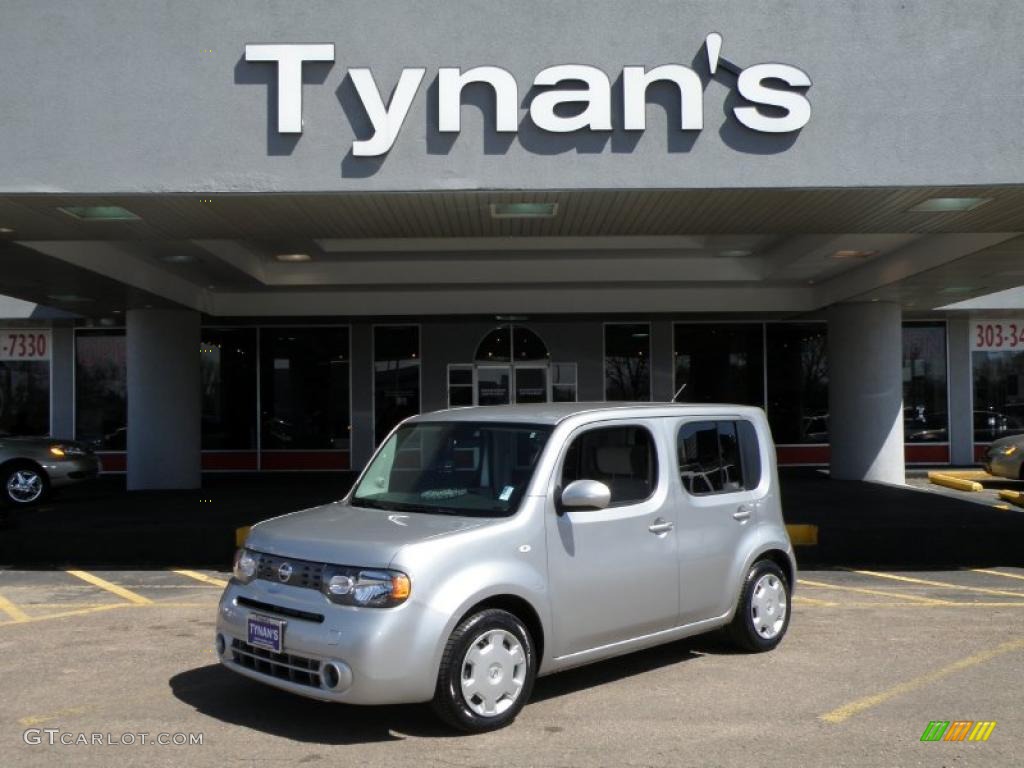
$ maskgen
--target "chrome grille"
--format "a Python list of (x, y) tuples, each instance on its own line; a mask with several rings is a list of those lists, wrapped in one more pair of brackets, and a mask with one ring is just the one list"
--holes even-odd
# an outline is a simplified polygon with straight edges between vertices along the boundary
[(303, 685), (317, 688), (321, 687), (320, 660), (284, 653), (277, 653), (251, 645), (235, 637), (232, 641), (232, 657), (234, 662), (245, 668), (280, 679)]
[[(325, 566), (321, 563), (274, 556), (260, 553), (258, 559), (256, 578), (297, 587), (320, 590), (323, 570)], [(287, 563), (291, 568), (291, 574), (285, 581), (280, 578), (280, 567)]]

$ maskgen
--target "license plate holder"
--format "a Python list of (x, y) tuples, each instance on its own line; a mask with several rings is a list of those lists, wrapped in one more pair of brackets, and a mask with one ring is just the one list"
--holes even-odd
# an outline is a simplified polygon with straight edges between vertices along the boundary
[(247, 626), (248, 645), (271, 651), (275, 653), (282, 653), (284, 645), (284, 635), (286, 622), (268, 617), (254, 615), (248, 617)]

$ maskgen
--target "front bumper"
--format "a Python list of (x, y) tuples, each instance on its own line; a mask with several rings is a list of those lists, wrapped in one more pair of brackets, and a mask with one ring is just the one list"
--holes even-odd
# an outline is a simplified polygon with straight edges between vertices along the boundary
[(58, 487), (96, 478), (100, 470), (100, 461), (93, 453), (79, 456), (67, 457), (60, 460), (52, 460), (43, 462), (42, 467), (46, 472), (51, 486)]
[[(293, 693), (315, 699), (356, 704), (390, 704), (423, 702), (433, 698), (445, 618), (413, 600), (394, 608), (357, 608), (333, 604), (317, 590), (272, 583), (258, 579), (245, 586), (231, 581), (220, 600), (217, 623), (219, 661), (237, 673)], [(286, 622), (281, 656), (248, 646), (247, 620), (250, 615), (266, 616)], [(246, 605), (249, 600), (284, 611)], [(303, 618), (295, 617), (295, 612), (307, 615)], [(336, 674), (337, 685), (329, 685)], [(334, 676), (326, 667), (333, 664)]]

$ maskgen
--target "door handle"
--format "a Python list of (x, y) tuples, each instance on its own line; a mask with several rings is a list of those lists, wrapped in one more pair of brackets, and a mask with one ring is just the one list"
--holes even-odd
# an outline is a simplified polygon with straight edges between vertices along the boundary
[(751, 516), (752, 508), (748, 505), (742, 505), (733, 513), (732, 517), (737, 521), (744, 522), (748, 520)]
[(658, 517), (649, 527), (648, 530), (655, 535), (660, 535), (669, 532), (674, 528), (674, 524)]

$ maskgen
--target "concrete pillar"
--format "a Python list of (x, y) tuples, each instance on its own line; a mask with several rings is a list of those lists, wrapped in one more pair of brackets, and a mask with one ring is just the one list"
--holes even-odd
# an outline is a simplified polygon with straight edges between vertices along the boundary
[(127, 486), (129, 490), (198, 488), (201, 484), (201, 431), (200, 314), (186, 310), (144, 309), (126, 312), (127, 376)]
[(831, 460), (831, 476), (835, 478), (901, 484), (905, 483), (905, 470), (902, 402), (902, 331), (900, 306), (893, 303), (872, 302), (834, 305), (828, 312), (829, 387)]
[(74, 346), (74, 328), (70, 325), (59, 325), (55, 324), (52, 328), (51, 369), (51, 437), (69, 439), (75, 436), (74, 409), (75, 405), (74, 384), (75, 351)]
[(955, 465), (974, 465), (973, 378), (970, 344), (970, 318), (966, 316), (950, 317), (947, 326), (948, 374), (949, 386), (948, 397), (950, 462)]

